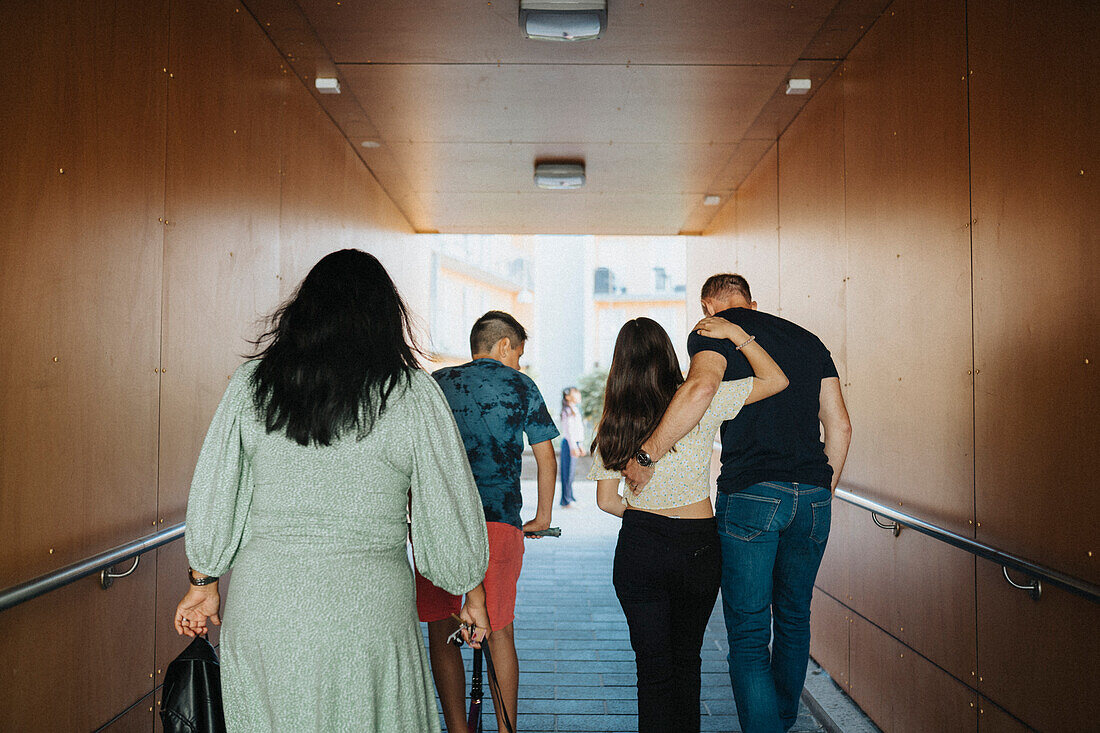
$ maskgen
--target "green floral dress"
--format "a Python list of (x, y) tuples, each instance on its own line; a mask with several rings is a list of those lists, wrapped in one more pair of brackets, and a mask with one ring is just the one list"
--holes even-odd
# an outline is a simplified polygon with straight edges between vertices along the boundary
[(253, 405), (250, 378), (258, 361), (244, 363), (233, 376), (206, 437), (192, 483), (187, 510), (186, 552), (192, 568), (217, 577), (233, 569), (226, 599), (220, 645), (225, 716), (228, 730), (243, 733), (270, 731), (365, 731), (422, 733), (440, 730), (433, 685), (416, 616), (413, 574), (408, 561), (406, 511), (411, 496), (412, 535), (418, 569), (435, 585), (458, 595), (482, 582), (488, 562), (486, 527), (481, 504), (452, 413), (435, 381), (421, 370), (412, 373), (410, 385), (395, 388), (384, 413), (364, 440), (349, 436), (327, 447), (301, 446), (281, 433), (268, 434)]

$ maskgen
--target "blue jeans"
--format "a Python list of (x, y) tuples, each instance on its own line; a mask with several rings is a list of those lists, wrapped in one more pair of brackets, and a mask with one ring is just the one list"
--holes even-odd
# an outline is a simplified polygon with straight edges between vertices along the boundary
[(809, 616), (813, 587), (828, 538), (831, 519), (831, 492), (828, 488), (787, 482), (760, 482), (732, 494), (720, 493), (715, 508), (722, 553), (722, 598), (729, 645), (729, 669), (738, 715), (743, 733), (785, 733), (795, 723), (809, 655)]
[(573, 483), (575, 468), (575, 461), (572, 455), (568, 442), (564, 438), (561, 442), (560, 457), (560, 469), (561, 493), (560, 506), (567, 506), (575, 501), (573, 493)]

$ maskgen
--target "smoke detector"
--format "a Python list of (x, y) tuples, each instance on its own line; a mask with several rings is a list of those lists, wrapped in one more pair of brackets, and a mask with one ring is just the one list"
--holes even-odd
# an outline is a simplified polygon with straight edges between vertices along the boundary
[(520, 0), (519, 9), (519, 25), (526, 38), (537, 40), (554, 41), (581, 41), (599, 39), (607, 27), (607, 0)]
[(540, 163), (535, 165), (534, 178), (535, 183), (539, 188), (557, 190), (567, 190), (581, 188), (586, 182), (585, 169), (583, 163)]

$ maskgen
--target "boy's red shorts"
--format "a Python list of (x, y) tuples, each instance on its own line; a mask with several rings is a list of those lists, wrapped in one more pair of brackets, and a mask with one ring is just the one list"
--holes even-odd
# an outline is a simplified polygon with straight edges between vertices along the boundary
[[(521, 530), (511, 525), (497, 522), (487, 522), (489, 554), (488, 568), (484, 580), (487, 608), (492, 629), (504, 628), (513, 622), (518, 579), (521, 571), (524, 548), (524, 536)], [(416, 602), (419, 620), (423, 622), (440, 621), (458, 613), (463, 599), (435, 586), (418, 572), (415, 572)]]

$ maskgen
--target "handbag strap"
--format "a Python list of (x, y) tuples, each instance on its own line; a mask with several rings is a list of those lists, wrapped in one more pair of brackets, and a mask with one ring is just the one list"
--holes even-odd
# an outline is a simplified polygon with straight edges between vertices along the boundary
[[(503, 703), (503, 696), (501, 692), (499, 682), (497, 678), (490, 650), (487, 641), (483, 641), (480, 649), (474, 649), (475, 660), (479, 654), (483, 651), (489, 680), (490, 690), (496, 689), (497, 699)], [(502, 706), (500, 711), (507, 733), (515, 733), (507, 711), (506, 706)]]

